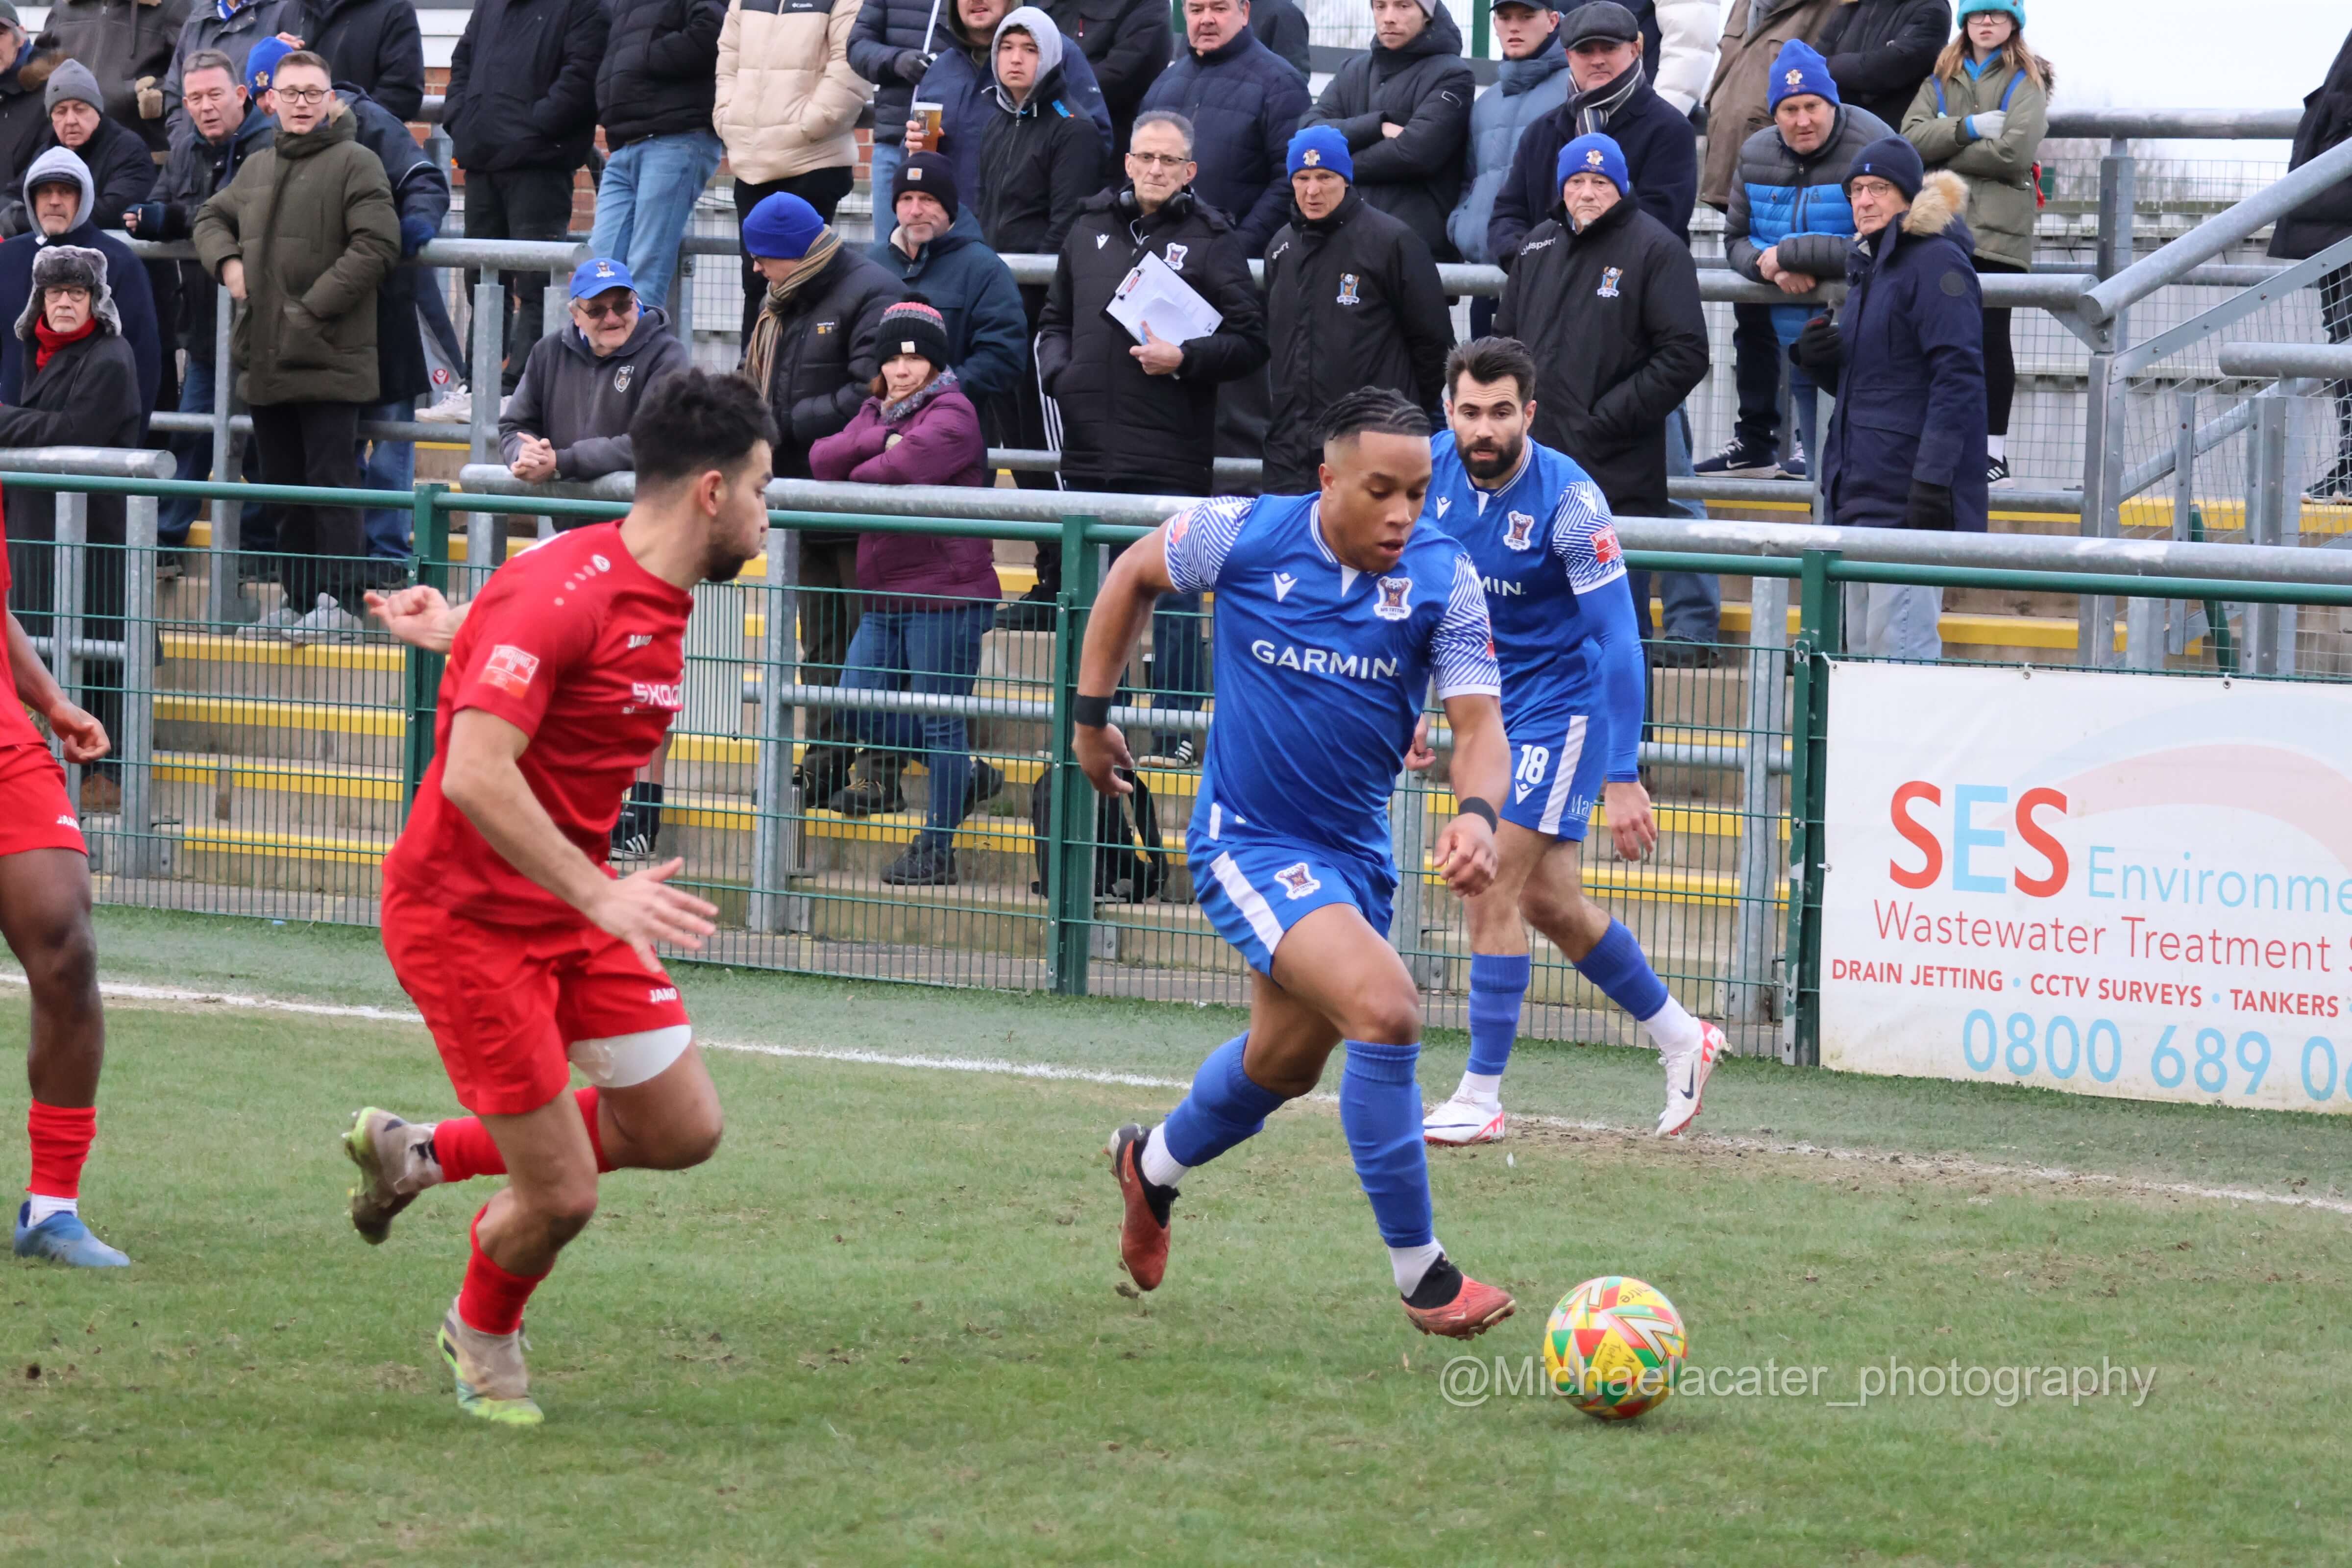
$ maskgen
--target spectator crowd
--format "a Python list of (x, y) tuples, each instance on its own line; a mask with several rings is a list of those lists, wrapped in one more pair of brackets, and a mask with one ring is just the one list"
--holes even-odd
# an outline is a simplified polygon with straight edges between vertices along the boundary
[[(1471, 332), (1518, 338), (1538, 363), (1535, 434), (1580, 461), (1618, 511), (1673, 515), (1673, 477), (1815, 478), (1833, 524), (1979, 530), (2000, 481), (2015, 377), (2008, 310), (1985, 306), (1979, 279), (2030, 266), (2053, 68), (2026, 44), (2023, 0), (1492, 0), (1500, 58), (1482, 89), (1452, 9), (1430, 0), (1368, 0), (1370, 47), (1315, 61), (1294, 0), (477, 0), (452, 57), (444, 107), (468, 238), (554, 241), (570, 232), (579, 172), (597, 170), (593, 231), (562, 321), (546, 321), (538, 273), (508, 273), (499, 407), (501, 456), (523, 480), (583, 479), (630, 468), (626, 420), (647, 386), (693, 358), (674, 330), (679, 247), (698, 201), (723, 169), (741, 241), (740, 365), (775, 413), (779, 477), (884, 483), (988, 484), (990, 446), (1058, 452), (1058, 474), (1023, 472), (1029, 486), (1205, 496), (1219, 456), (1261, 457), (1268, 490), (1314, 487), (1318, 416), (1359, 386), (1389, 387), (1437, 413), (1454, 319), (1439, 268), (1459, 260), (1501, 266), (1506, 289), (1470, 307)], [(246, 473), (263, 481), (402, 489), (414, 471), (405, 442), (362, 436), (367, 422), (408, 420), (461, 361), (432, 274), (404, 263), (448, 226), (452, 183), (416, 146), (425, 72), (413, 0), (60, 0), (37, 38), (0, 0), (1, 297), (0, 414), (47, 437), (122, 445), (155, 409), (250, 411)], [(969, 692), (985, 629), (1050, 625), (1059, 554), (1042, 551), (1031, 596), (978, 615), (996, 580), (967, 545), (817, 533), (802, 536), (803, 679)], [(809, 802), (858, 814), (896, 808), (904, 762), (927, 755), (934, 794), (924, 837), (894, 875), (951, 881), (954, 820), (994, 792), (994, 771), (964, 757), (961, 722), (845, 711), (817, 715), (800, 778)], [(268, 630), (298, 640), (350, 634), (359, 595), (403, 568), (404, 510), (264, 509), (247, 528), (281, 555)], [(1710, 367), (1689, 226), (1700, 204), (1721, 212), (1727, 264), (1778, 299), (1733, 308), (1738, 420), (1721, 450), (1695, 454), (1685, 404)], [(1876, 589), (1854, 608), (1858, 647), (1932, 658), (1938, 648), (1932, 592)], [(1161, 707), (1199, 706), (1207, 686), (1194, 602), (1170, 597), (1153, 634)], [(1718, 629), (1710, 579), (1665, 578), (1658, 658), (1704, 663)], [(2282, 254), (2309, 254), (2347, 232), (2344, 187), (2279, 226)], [(1181, 332), (1112, 314), (1140, 277), (1205, 312)], [(846, 243), (837, 224), (870, 112), (871, 244)], [(2339, 58), (2298, 161), (2352, 129)], [(106, 231), (194, 242), (194, 262), (142, 262)], [(2328, 289), (2329, 332), (2352, 337), (2352, 284)], [(2338, 392), (2346, 456), (2331, 483), (2352, 490), (2352, 393)], [(1004, 256), (1052, 256), (1051, 281), (1017, 282)], [(208, 441), (174, 436), (184, 478), (209, 468)], [(184, 541), (194, 505), (172, 504), (163, 542)], [(213, 373), (224, 324), (233, 342), (234, 384)], [(1195, 742), (1171, 731), (1155, 748), (1181, 763)]]

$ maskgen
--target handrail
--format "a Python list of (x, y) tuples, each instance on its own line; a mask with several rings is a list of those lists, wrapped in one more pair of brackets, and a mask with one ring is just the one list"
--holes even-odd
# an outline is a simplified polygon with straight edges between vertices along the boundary
[(2352, 175), (2352, 141), (2345, 141), (2274, 182), (2083, 292), (2078, 308), (2086, 318), (2105, 321), (2273, 223), (2316, 194)]
[(0, 471), (30, 473), (102, 476), (121, 479), (168, 479), (175, 472), (175, 460), (171, 454), (152, 448), (121, 448), (70, 446), (30, 448), (0, 448)]
[(2248, 342), (2220, 344), (2217, 353), (2218, 367), (2223, 375), (2251, 379), (2284, 378), (2309, 378), (2330, 381), (2352, 378), (2352, 344)]
[[(1683, 555), (1795, 558), (1809, 551), (1836, 551), (1852, 560), (1889, 563), (2257, 582), (2352, 584), (2352, 552), (2268, 546), (2089, 537), (1976, 533), (1621, 516), (1614, 522), (1626, 547)], [(891, 486), (776, 479), (765, 492), (772, 509), (803, 508), (841, 528), (866, 528), (863, 519), (909, 519), (887, 531), (921, 531), (910, 520), (957, 514), (969, 532), (1010, 538), (1008, 525), (1024, 523), (1034, 530), (1070, 516), (1089, 516), (1108, 527), (1087, 529), (1087, 539), (1110, 542), (1132, 538), (1198, 499), (1076, 491), (1034, 492), (976, 487)], [(614, 475), (586, 484), (527, 485), (498, 465), (467, 465), (459, 477), (467, 489), (445, 498), (451, 510), (464, 510), (467, 492), (481, 489), (507, 497), (537, 496), (625, 502), (633, 495), (633, 475)], [(1709, 562), (1706, 570), (1731, 571), (1724, 563)]]
[[(2188, 107), (2147, 109), (2118, 108), (2063, 110), (2049, 115), (2046, 136), (2064, 139), (2290, 140), (2294, 135), (2302, 114), (2298, 107), (2259, 109)], [(444, 115), (445, 97), (436, 94), (425, 96), (415, 121), (437, 124)], [(1362, 51), (1339, 51), (1350, 55)]]

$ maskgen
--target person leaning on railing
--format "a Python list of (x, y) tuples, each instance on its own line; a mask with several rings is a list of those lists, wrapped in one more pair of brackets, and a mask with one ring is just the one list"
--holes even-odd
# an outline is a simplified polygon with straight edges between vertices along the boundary
[[(2041, 198), (2035, 184), (2040, 146), (2046, 131), (2049, 97), (2054, 79), (2052, 68), (2023, 40), (2024, 11), (2021, 0), (1958, 0), (1960, 33), (1948, 45), (1903, 119), (1902, 130), (1929, 169), (1948, 169), (1966, 182), (1969, 226), (1975, 236), (1975, 269), (1981, 274), (2021, 274), (2030, 270)], [(2009, 307), (1983, 311), (1983, 344), (1989, 411), (1988, 483), (2004, 483), (2011, 477), (2004, 447), (2016, 382)]]
[[(1980, 286), (1970, 262), (1973, 237), (1961, 215), (1968, 195), (1958, 174), (1927, 172), (1909, 141), (1890, 135), (1857, 153), (1845, 182), (1859, 236), (1847, 261), (1848, 296), (1835, 314), (1809, 321), (1790, 352), (1818, 384), (1833, 387), (1835, 399), (1820, 468), (1827, 521), (1833, 526), (1984, 531), (1988, 525)], [(1929, 661), (1941, 657), (1940, 587), (1857, 583), (1845, 585), (1843, 621), (1848, 652)]]
[[(108, 262), (99, 252), (69, 244), (42, 249), (33, 262), (31, 296), (13, 327), (32, 364), (16, 401), (0, 408), (0, 447), (125, 447), (140, 446), (144, 424), (135, 357), (122, 336), (122, 324), (107, 282)], [(54, 597), (56, 492), (12, 486), (5, 493), (14, 604), (33, 636), (49, 635)], [(98, 548), (85, 553), (82, 637), (96, 641), (118, 641), (124, 637), (126, 506), (120, 494), (93, 493), (87, 498), (86, 538)], [(121, 664), (113, 660), (84, 660), (82, 704), (113, 734), (121, 730)], [(118, 810), (121, 795), (112, 763), (101, 763), (85, 775), (79, 809), (84, 816)]]
[[(859, 536), (857, 576), (867, 600), (840, 683), (844, 689), (878, 689), (963, 699), (973, 693), (983, 638), (993, 623), (999, 590), (988, 540), (866, 531)], [(989, 482), (985, 445), (975, 410), (956, 386), (943, 319), (916, 296), (890, 306), (879, 320), (880, 366), (868, 395), (846, 428), (813, 445), (810, 462), (817, 479), (870, 484), (982, 486)], [(903, 808), (899, 773), (919, 755), (929, 773), (929, 804), (919, 837), (881, 874), (884, 883), (903, 886), (946, 886), (959, 880), (952, 838), (961, 820), (1003, 788), (1003, 772), (969, 753), (966, 721), (961, 714), (884, 712), (855, 709), (845, 713), (843, 729), (876, 749), (867, 754), (867, 775), (819, 804), (855, 817)]]

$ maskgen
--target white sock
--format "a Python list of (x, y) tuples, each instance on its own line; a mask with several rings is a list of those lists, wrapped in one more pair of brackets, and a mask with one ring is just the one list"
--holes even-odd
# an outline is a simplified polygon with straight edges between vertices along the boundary
[(1430, 1243), (1416, 1247), (1389, 1248), (1394, 1279), (1400, 1295), (1410, 1297), (1418, 1288), (1429, 1269), (1444, 1254), (1442, 1244), (1434, 1239)]
[(1484, 1107), (1497, 1107), (1501, 1074), (1480, 1074), (1465, 1071), (1455, 1092), (1455, 1098), (1469, 1100)]
[(1664, 1005), (1651, 1017), (1641, 1021), (1643, 1027), (1663, 1055), (1672, 1056), (1697, 1047), (1703, 1039), (1699, 1021), (1669, 994)]
[(1175, 1187), (1190, 1169), (1178, 1163), (1167, 1151), (1163, 1125), (1155, 1125), (1150, 1132), (1139, 1160), (1139, 1168), (1145, 1179), (1158, 1186)]
[(2000, 459), (2005, 458), (2006, 435), (1989, 435), (1987, 439), (1989, 458)]
[(27, 1228), (37, 1226), (54, 1215), (60, 1214), (78, 1215), (78, 1199), (70, 1197), (57, 1197), (28, 1194), (28, 1212), (25, 1219)]

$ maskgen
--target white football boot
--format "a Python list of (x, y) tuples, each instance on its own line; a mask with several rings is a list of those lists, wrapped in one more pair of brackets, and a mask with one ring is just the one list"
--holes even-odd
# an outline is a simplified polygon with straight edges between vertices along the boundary
[(1701, 1037), (1697, 1046), (1675, 1054), (1662, 1054), (1667, 1086), (1665, 1104), (1655, 1131), (1658, 1136), (1677, 1136), (1696, 1120), (1700, 1111), (1704, 1089), (1727, 1041), (1718, 1026), (1701, 1020)]
[(1459, 1093), (1429, 1110), (1424, 1117), (1424, 1142), (1430, 1145), (1461, 1146), (1498, 1142), (1506, 1137), (1507, 1118), (1498, 1102), (1480, 1101)]

